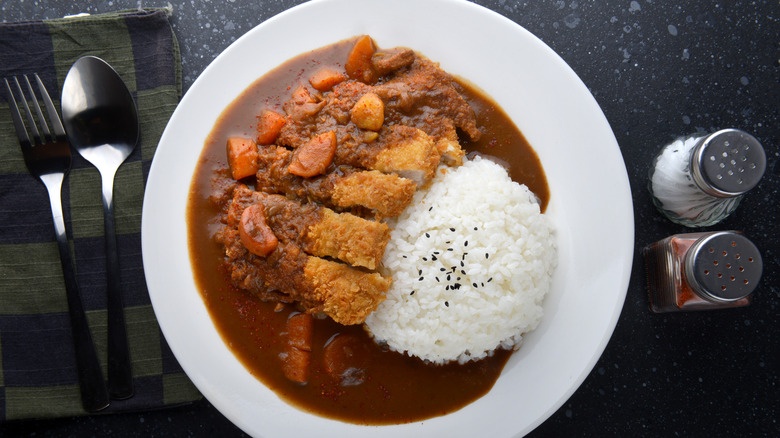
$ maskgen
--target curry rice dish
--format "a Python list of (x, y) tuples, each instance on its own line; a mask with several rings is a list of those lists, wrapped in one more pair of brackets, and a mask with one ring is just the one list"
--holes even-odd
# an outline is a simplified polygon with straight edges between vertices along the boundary
[[(541, 316), (541, 303), (556, 261), (553, 231), (543, 212), (549, 193), (538, 158), (514, 125), (493, 102), (462, 81), (458, 81), (423, 56), (407, 48), (379, 50), (367, 35), (302, 54), (260, 78), (224, 111), (207, 140), (194, 176), (188, 206), (188, 233), (196, 282), (219, 332), (247, 369), (284, 399), (315, 414), (361, 424), (395, 424), (451, 413), (487, 393), (513, 350)], [(445, 328), (460, 327), (458, 334)]]

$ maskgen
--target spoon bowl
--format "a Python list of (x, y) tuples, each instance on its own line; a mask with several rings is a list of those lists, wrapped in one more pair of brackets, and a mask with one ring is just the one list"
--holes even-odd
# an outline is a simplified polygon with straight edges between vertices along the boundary
[(117, 170), (135, 148), (139, 137), (139, 125), (135, 103), (126, 85), (116, 71), (102, 59), (92, 56), (86, 56), (77, 60), (70, 69), (64, 81), (61, 100), (63, 124), (71, 144), (83, 157), (97, 168), (101, 175), (105, 226), (108, 323), (108, 369), (109, 393), (113, 399), (124, 399), (133, 396), (132, 374), (124, 316), (124, 311), (119, 271), (119, 259), (116, 240), (113, 206), (113, 182)]

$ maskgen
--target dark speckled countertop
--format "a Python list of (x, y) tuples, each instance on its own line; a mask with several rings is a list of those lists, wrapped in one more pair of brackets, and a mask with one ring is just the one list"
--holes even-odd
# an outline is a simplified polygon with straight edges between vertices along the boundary
[[(631, 184), (635, 211), (636, 238), (634, 266), (625, 305), (610, 343), (586, 380), (567, 402), (529, 436), (780, 436), (778, 417), (780, 402), (780, 240), (778, 236), (780, 197), (780, 4), (777, 0), (737, 1), (603, 0), (481, 0), (477, 2), (510, 18), (543, 40), (572, 67), (596, 98), (613, 129), (622, 151)], [(681, 135), (729, 127), (742, 129), (755, 135), (767, 150), (768, 168), (760, 185), (748, 194), (734, 215), (712, 229), (740, 229), (760, 246), (764, 259), (764, 275), (751, 305), (746, 308), (695, 313), (656, 315), (649, 311), (641, 247), (670, 235), (687, 231), (663, 218), (653, 207), (646, 186), (649, 164), (661, 145)], [(202, 70), (229, 44), (256, 25), (299, 2), (295, 0), (172, 0), (143, 3), (147, 7), (172, 5), (174, 29), (181, 44), (185, 92)], [(188, 406), (153, 412), (1, 424), (0, 436), (242, 436), (241, 432), (205, 400)], [(2, 1), (0, 19), (4, 21), (51, 18), (78, 12), (96, 13), (138, 7), (134, 0), (101, 0), (74, 5), (74, 1), (48, 0)]]

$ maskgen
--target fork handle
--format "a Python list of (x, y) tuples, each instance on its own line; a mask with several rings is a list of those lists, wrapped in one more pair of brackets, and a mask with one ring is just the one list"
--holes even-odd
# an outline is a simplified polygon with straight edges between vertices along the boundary
[(113, 186), (114, 174), (104, 170), (100, 172), (102, 180), (107, 277), (108, 339), (108, 374), (109, 390), (111, 398), (118, 400), (126, 399), (132, 397), (134, 392), (131, 361), (127, 336), (121, 285), (119, 260), (115, 228), (113, 201)]
[(106, 408), (110, 403), (107, 389), (82, 303), (68, 241), (62, 211), (61, 190), (63, 175), (50, 174), (40, 177), (46, 186), (49, 195), (61, 263), (65, 282), (66, 294), (75, 349), (77, 369), (83, 408), (89, 412), (96, 412)]

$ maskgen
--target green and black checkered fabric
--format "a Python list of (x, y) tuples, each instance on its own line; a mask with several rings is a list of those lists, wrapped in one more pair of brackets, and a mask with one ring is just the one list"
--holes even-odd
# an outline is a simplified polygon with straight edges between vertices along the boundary
[[(128, 11), (100, 15), (31, 22), (0, 23), (0, 77), (38, 73), (59, 110), (59, 94), (69, 67), (81, 56), (94, 55), (108, 61), (123, 78), (137, 102), (142, 137), (136, 149), (116, 174), (114, 200), (122, 286), (135, 387), (134, 398), (113, 402), (106, 412), (150, 409), (192, 401), (201, 397), (179, 366), (160, 332), (146, 287), (141, 256), (141, 212), (145, 183), (158, 140), (182, 93), (180, 51), (168, 19), (169, 10), (159, 9)], [(81, 405), (65, 291), (48, 196), (44, 186), (26, 170), (10, 114), (5, 86), (0, 89), (0, 420), (84, 415)], [(73, 166), (64, 183), (62, 198), (67, 232), (72, 245), (81, 294), (105, 376), (107, 357), (106, 285), (101, 184), (99, 172), (75, 152)]]

